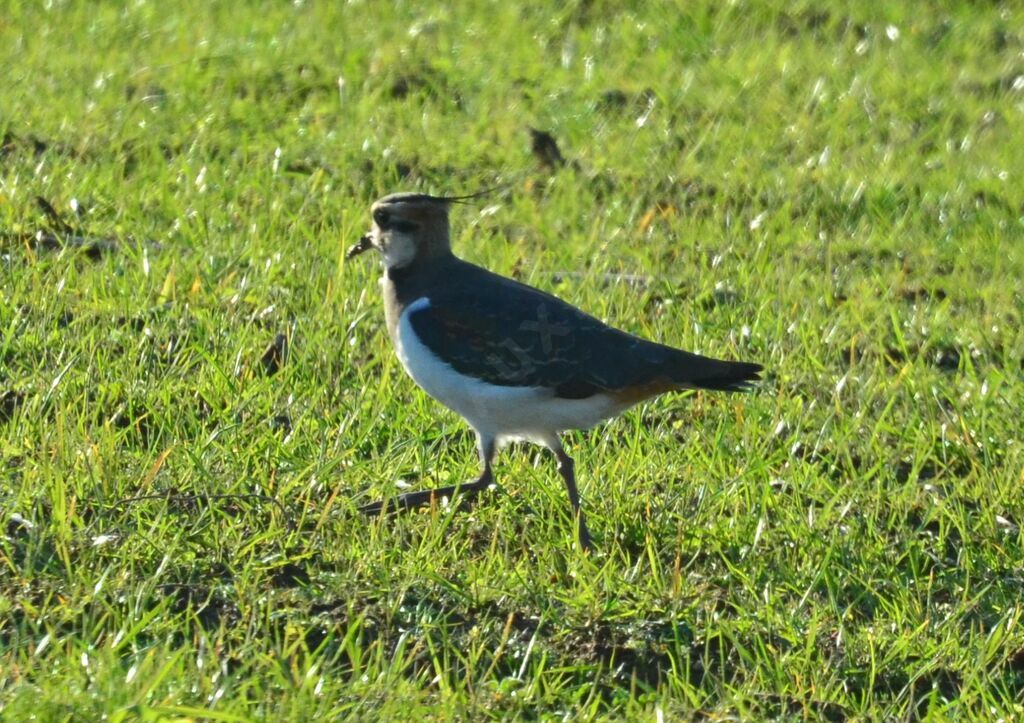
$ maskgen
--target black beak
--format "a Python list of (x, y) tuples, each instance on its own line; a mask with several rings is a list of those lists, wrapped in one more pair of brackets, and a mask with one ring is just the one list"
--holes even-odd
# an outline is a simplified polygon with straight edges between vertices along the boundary
[(349, 260), (372, 248), (371, 237), (371, 233), (366, 233), (360, 238), (358, 242), (350, 247), (346, 252), (345, 259)]

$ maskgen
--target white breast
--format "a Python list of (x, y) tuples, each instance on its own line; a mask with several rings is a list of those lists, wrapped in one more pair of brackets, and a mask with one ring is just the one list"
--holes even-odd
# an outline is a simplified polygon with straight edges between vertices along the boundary
[(523, 437), (547, 445), (557, 432), (569, 429), (585, 429), (622, 411), (626, 406), (606, 395), (596, 395), (587, 399), (569, 400), (556, 398), (551, 390), (537, 387), (515, 387), (494, 385), (459, 373), (430, 350), (416, 335), (410, 320), (411, 315), (430, 306), (430, 298), (422, 297), (406, 307), (399, 318), (394, 341), (397, 354), (407, 372), (428, 394), (466, 419), (481, 436), (495, 438), (500, 442)]

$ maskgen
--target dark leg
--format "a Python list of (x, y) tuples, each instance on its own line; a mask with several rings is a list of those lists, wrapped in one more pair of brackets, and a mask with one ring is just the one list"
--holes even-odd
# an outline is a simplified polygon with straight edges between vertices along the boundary
[(495, 441), (478, 438), (478, 448), (483, 466), (482, 473), (477, 479), (452, 486), (402, 494), (395, 497), (375, 502), (359, 507), (358, 511), (368, 516), (405, 511), (429, 505), (445, 497), (452, 499), (458, 493), (461, 497), (461, 506), (467, 506), (473, 502), (479, 494), (493, 485), (492, 461), (495, 451)]
[(577, 523), (579, 543), (584, 550), (593, 551), (591, 538), (585, 521), (585, 517), (580, 505), (580, 500), (576, 484), (574, 466), (574, 462), (563, 449), (560, 444), (554, 451), (558, 465), (559, 472), (565, 482), (574, 517)]

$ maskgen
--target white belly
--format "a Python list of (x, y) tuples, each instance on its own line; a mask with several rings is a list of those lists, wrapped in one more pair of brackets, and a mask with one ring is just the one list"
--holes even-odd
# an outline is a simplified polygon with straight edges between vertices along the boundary
[(409, 318), (411, 314), (430, 306), (429, 298), (422, 297), (405, 308), (398, 320), (394, 340), (396, 352), (406, 371), (429, 395), (465, 418), (481, 436), (493, 438), (500, 442), (518, 438), (528, 439), (546, 444), (560, 431), (571, 429), (585, 429), (622, 411), (624, 405), (605, 395), (596, 395), (586, 399), (572, 400), (556, 398), (550, 390), (537, 387), (515, 387), (494, 385), (461, 374), (440, 359), (416, 336)]

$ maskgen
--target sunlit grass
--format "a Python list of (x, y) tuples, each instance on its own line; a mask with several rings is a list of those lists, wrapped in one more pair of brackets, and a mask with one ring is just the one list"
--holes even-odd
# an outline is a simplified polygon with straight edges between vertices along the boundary
[[(1022, 14), (1012, 4), (895, 4), (883, 11), (848, 3), (569, 4), (565, 9), (477, 1), (442, 10), (411, 4), (7, 3), (0, 29), (0, 244), (0, 709), (6, 719), (280, 718), (564, 717), (975, 717), (1019, 716), (1024, 665), (1022, 541), (1024, 306)], [(753, 396), (701, 394), (658, 399), (592, 432), (569, 435), (598, 552), (587, 558), (572, 548), (567, 500), (550, 458), (533, 447), (507, 449), (496, 468), (503, 490), (467, 514), (440, 509), (379, 522), (353, 515), (357, 505), (409, 486), (447, 485), (477, 473), (471, 433), (406, 379), (386, 340), (374, 261), (340, 262), (378, 196), (402, 188), (461, 194), (493, 186), (499, 190), (452, 216), (459, 254), (554, 292), (625, 329), (692, 350), (765, 363), (767, 380)], [(530, 154), (528, 127), (550, 130), (573, 165), (544, 170)], [(70, 232), (41, 210), (37, 195), (51, 203), (76, 238), (56, 249), (36, 232), (66, 243)], [(287, 348), (276, 362), (266, 349), (282, 334)]]

